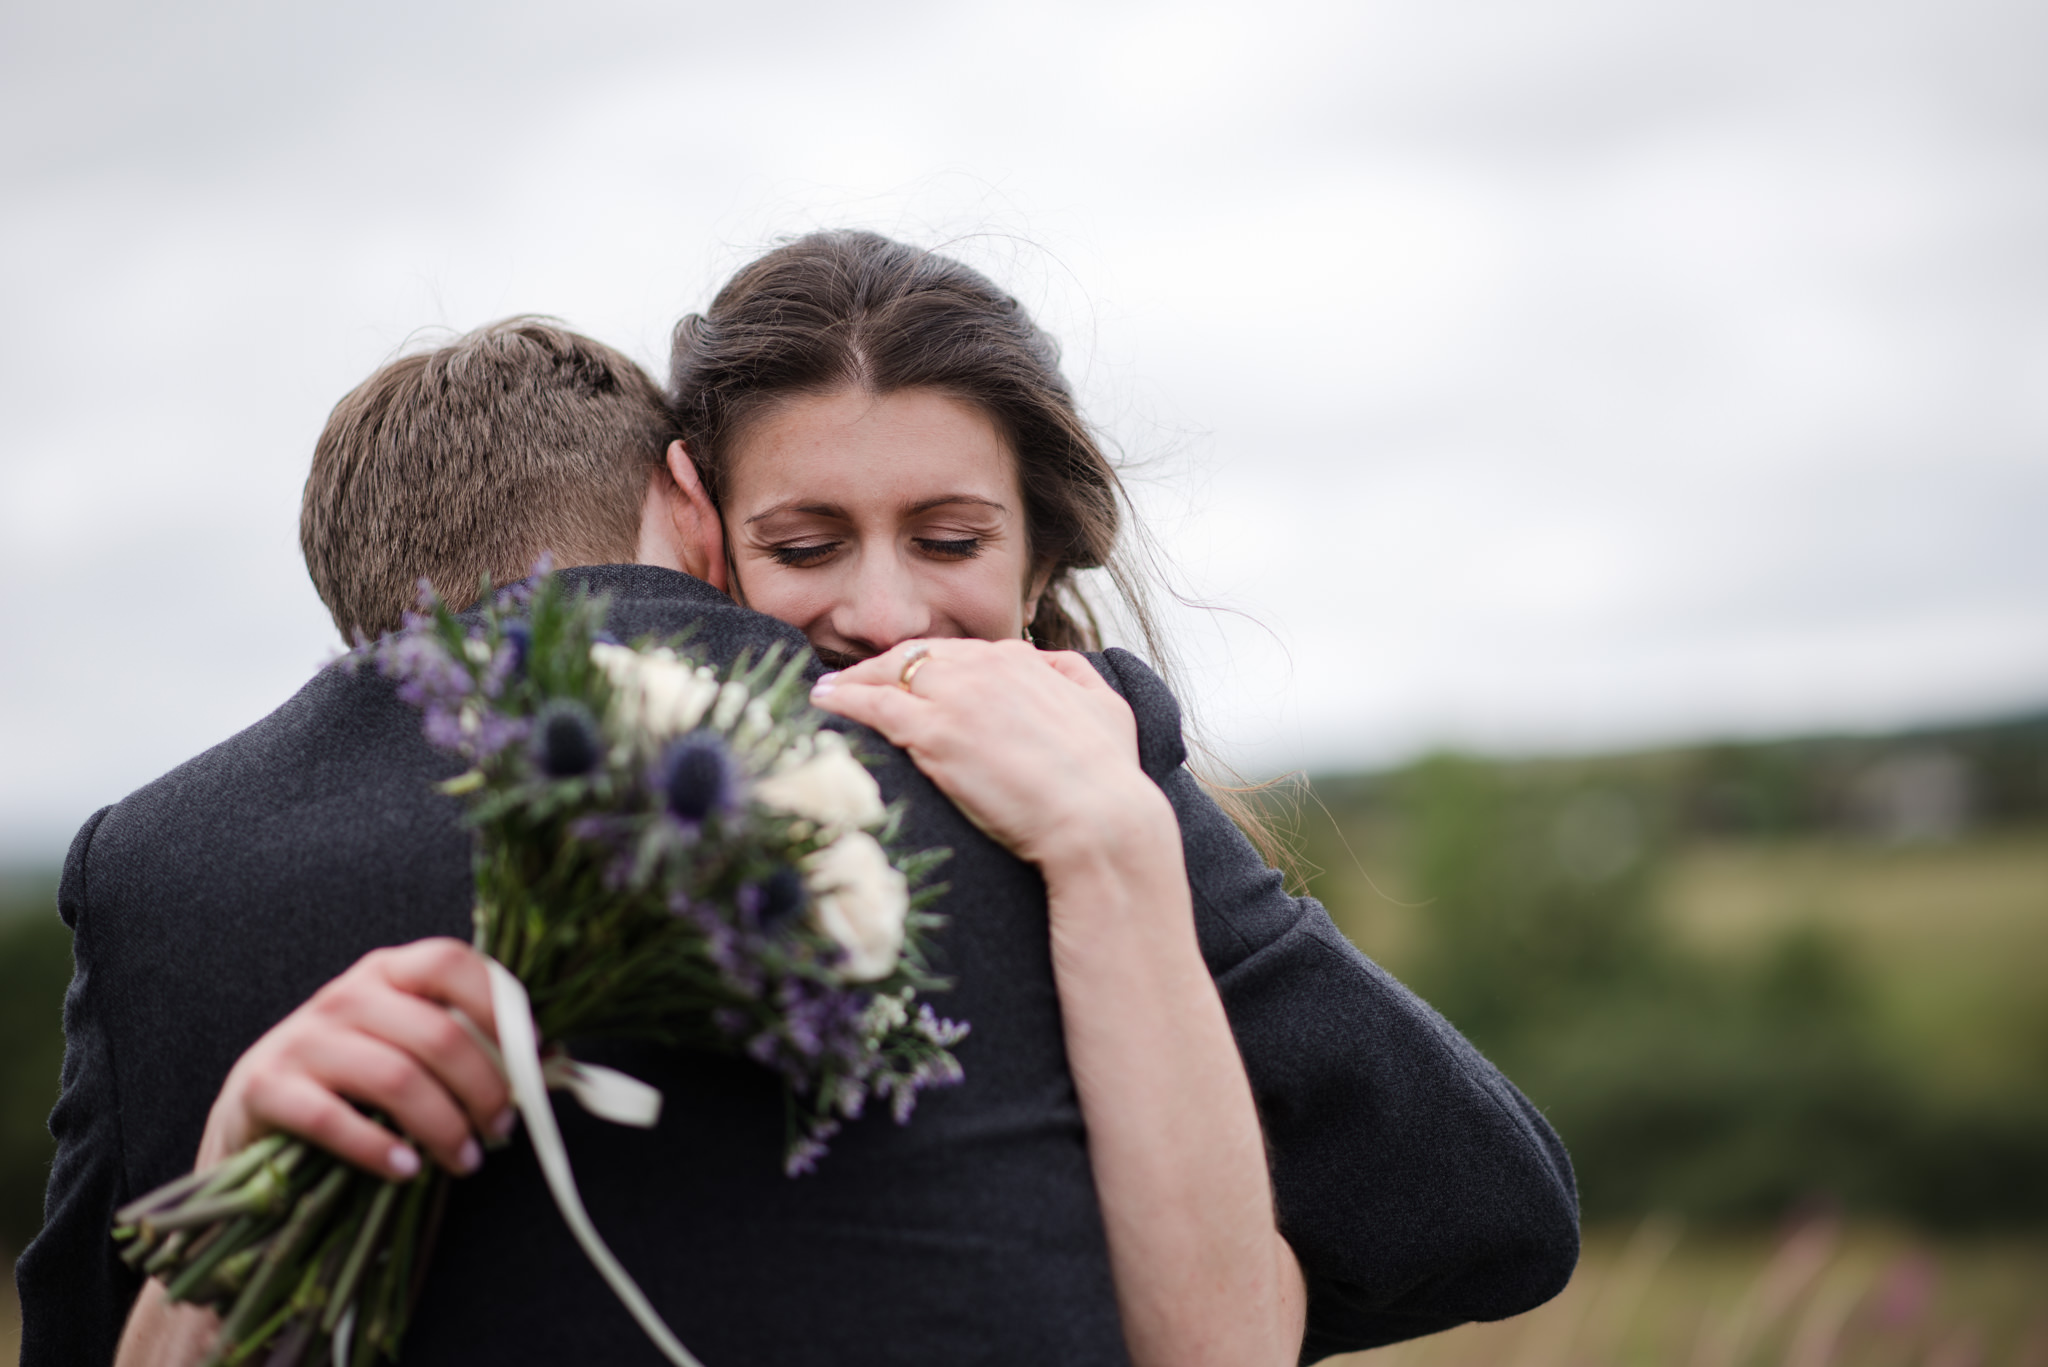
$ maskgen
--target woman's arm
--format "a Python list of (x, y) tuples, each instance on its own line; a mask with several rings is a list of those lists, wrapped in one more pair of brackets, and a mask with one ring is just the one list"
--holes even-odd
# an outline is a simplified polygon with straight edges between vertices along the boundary
[(1039, 867), (1047, 882), (1054, 963), (1070, 1061), (1085, 1121), (1126, 1337), (1137, 1367), (1194, 1364), (1293, 1364), (1299, 1354), (1306, 1294), (1293, 1254), (1278, 1232), (1258, 1116), (1226, 1016), (1198, 946), (1179, 832), (1170, 803), (1138, 767), (1136, 729), (1130, 710), (1078, 655), (1041, 653), (1019, 642), (935, 641), (916, 677), (916, 694), (899, 689), (903, 647), (820, 682), (818, 705), (871, 726), (899, 746), (974, 820), (1005, 846)]
[(1172, 802), (1182, 835), (1199, 939), (1261, 1109), (1280, 1223), (1301, 1263), (1310, 1291), (1304, 1357), (1311, 1360), (1527, 1311), (1558, 1293), (1572, 1273), (1579, 1250), (1575, 1192), (1569, 1158), (1540, 1113), (1441, 1017), (1350, 945), (1315, 900), (1289, 896), (1280, 879), (1186, 769), (1178, 703), (1156, 673), (1129, 652), (1111, 648), (1097, 664), (1138, 718), (1141, 764)]
[(1048, 887), (1054, 963), (1071, 1066), (1084, 1117), (1128, 1343), (1135, 1363), (1293, 1363), (1299, 1353), (1306, 1307), (1302, 1275), (1291, 1250), (1277, 1230), (1264, 1146), (1250, 1088), (1218, 996), (1197, 949), (1178, 832), (1157, 790), (1141, 795), (1096, 829), (1099, 839), (1043, 866)]

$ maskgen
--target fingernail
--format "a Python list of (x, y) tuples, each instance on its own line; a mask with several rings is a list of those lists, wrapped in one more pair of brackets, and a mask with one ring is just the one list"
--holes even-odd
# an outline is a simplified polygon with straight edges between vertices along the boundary
[(834, 671), (823, 674), (814, 684), (811, 691), (813, 697), (822, 696), (828, 694), (836, 688), (836, 681), (839, 676), (839, 671)]
[(458, 1154), (458, 1164), (461, 1172), (465, 1174), (472, 1173), (480, 1167), (483, 1160), (482, 1152), (477, 1140), (473, 1136), (466, 1137)]
[(417, 1175), (421, 1165), (419, 1155), (410, 1147), (402, 1144), (393, 1146), (389, 1153), (387, 1161), (390, 1171), (400, 1180), (407, 1180)]
[(506, 1107), (490, 1124), (490, 1131), (495, 1138), (502, 1140), (509, 1137), (517, 1124), (518, 1112), (513, 1107)]

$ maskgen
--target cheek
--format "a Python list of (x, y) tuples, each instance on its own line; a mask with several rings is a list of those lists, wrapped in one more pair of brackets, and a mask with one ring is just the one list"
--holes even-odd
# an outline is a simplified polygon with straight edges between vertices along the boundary
[(737, 567), (738, 583), (745, 606), (807, 632), (814, 621), (829, 614), (837, 598), (837, 576), (815, 569), (801, 570), (782, 565), (769, 558), (753, 559), (742, 557)]
[(1024, 570), (1021, 556), (993, 554), (953, 566), (954, 574), (942, 576), (934, 597), (934, 605), (952, 622), (953, 634), (989, 640), (1003, 640), (1020, 635), (1023, 627)]

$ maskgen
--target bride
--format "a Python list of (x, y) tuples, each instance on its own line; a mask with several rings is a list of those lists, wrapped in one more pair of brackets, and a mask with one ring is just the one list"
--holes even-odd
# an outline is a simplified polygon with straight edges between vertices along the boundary
[(813, 702), (874, 729), (899, 747), (989, 835), (1043, 873), (1068, 1058), (1081, 1106), (1126, 1338), (1136, 1364), (1291, 1364), (1301, 1352), (1306, 1298), (1301, 1268), (1278, 1227), (1254, 1096), (1199, 945), (1179, 826), (1166, 793), (1141, 770), (1134, 712), (1075, 649), (1097, 644), (1071, 577), (1109, 558), (1117, 526), (1116, 478), (1076, 414), (1047, 339), (1012, 302), (956, 262), (863, 233), (806, 237), (745, 268), (709, 309), (678, 327), (672, 393), (686, 450), (724, 525), (728, 590), (736, 601), (801, 628), (822, 660), (845, 667), (817, 681)]
[[(1074, 581), (1079, 570), (1106, 566), (1148, 643), (1158, 635), (1116, 552), (1122, 490), (1057, 368), (1057, 348), (1013, 300), (961, 263), (865, 232), (822, 232), (793, 241), (740, 270), (707, 310), (676, 328), (670, 392), (681, 438), (669, 455), (679, 482), (699, 481), (724, 530), (725, 587), (735, 600), (800, 628), (831, 672), (817, 681), (812, 700), (897, 744), (978, 826), (1045, 876), (1058, 998), (1127, 1341), (1136, 1364), (1289, 1363), (1304, 1355), (1305, 1260), (1329, 1318), (1373, 1248), (1411, 1239), (1415, 1230), (1343, 1224), (1360, 1188), (1388, 1180), (1366, 1135), (1386, 1097), (1354, 1054), (1375, 1041), (1330, 1041), (1326, 1028), (1381, 983), (1311, 901), (1296, 901), (1180, 764), (1179, 714), (1158, 678), (1129, 655), (1111, 651), (1101, 672), (1079, 653), (1100, 646), (1095, 616)], [(1527, 1102), (1458, 1039), (1464, 1068), (1483, 1074), (1571, 1202), (1561, 1147)], [(1553, 1224), (1524, 1267), (1490, 1269), (1504, 1287), (1547, 1259), (1569, 1268), (1577, 1231)], [(1475, 1172), (1464, 1201), (1447, 1192), (1441, 1219), (1462, 1225), (1486, 1204), (1491, 1181)], [(1334, 1181), (1306, 1170), (1341, 1153), (1353, 1166)], [(1256, 995), (1232, 979), (1263, 977)]]

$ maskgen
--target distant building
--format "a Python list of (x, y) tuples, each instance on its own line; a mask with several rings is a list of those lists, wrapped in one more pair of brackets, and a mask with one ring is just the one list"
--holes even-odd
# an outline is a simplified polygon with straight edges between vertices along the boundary
[(1953, 750), (1937, 747), (1920, 747), (1891, 753), (1869, 766), (1854, 781), (1850, 794), (1852, 822), (1859, 832), (1886, 843), (1905, 844), (1952, 840), (1967, 828), (1972, 814), (1971, 776), (1968, 765)]

